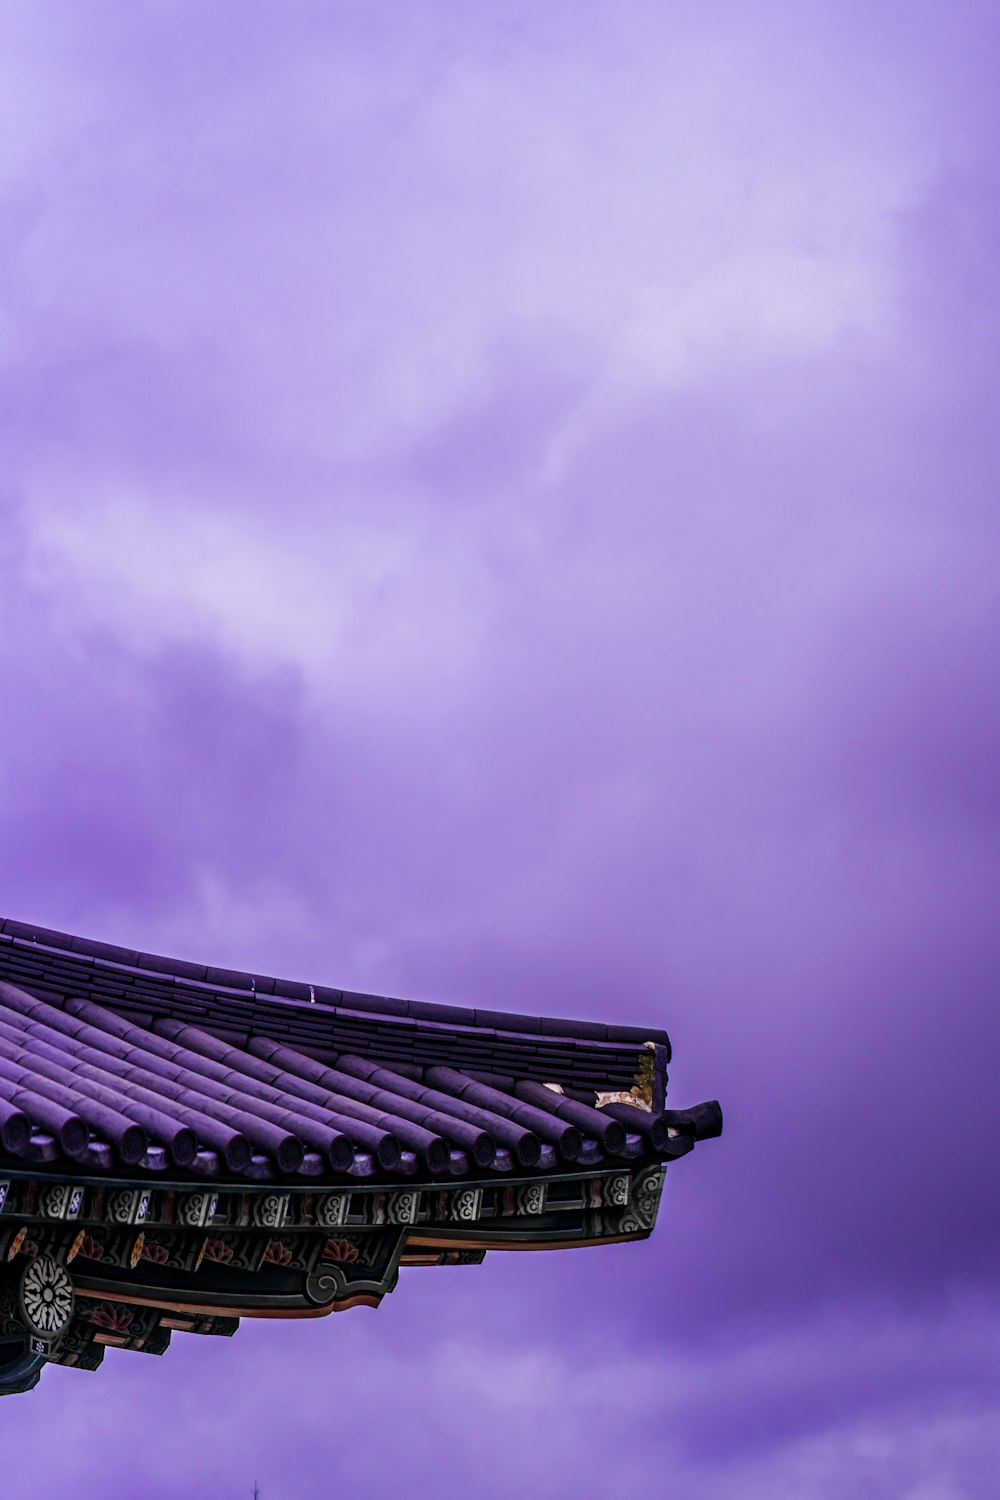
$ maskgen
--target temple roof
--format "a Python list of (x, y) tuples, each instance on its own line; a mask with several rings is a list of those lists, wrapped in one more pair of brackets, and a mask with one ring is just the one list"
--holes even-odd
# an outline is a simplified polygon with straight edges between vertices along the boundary
[(716, 1101), (683, 1110), (665, 1109), (669, 1044), (664, 1031), (427, 1004), (199, 965), (120, 948), (7, 920), (0, 924), (0, 1395), (30, 1390), (46, 1361), (94, 1371), (108, 1346), (162, 1355), (175, 1332), (229, 1336), (243, 1317), (307, 1318), (379, 1303), (409, 1267), (477, 1264), (491, 1250), (547, 1250), (628, 1242), (653, 1232), (668, 1164), (722, 1128)]
[(663, 1030), (509, 1014), (361, 994), (150, 955), (8, 920), (0, 924), (0, 1148), (9, 1161), (66, 1162), (90, 1173), (121, 1171), (258, 1180), (351, 1179), (387, 1175), (436, 1179), (516, 1171), (520, 1175), (665, 1154), (677, 1155), (699, 1136), (716, 1132), (714, 1121), (664, 1114), (668, 1038)]

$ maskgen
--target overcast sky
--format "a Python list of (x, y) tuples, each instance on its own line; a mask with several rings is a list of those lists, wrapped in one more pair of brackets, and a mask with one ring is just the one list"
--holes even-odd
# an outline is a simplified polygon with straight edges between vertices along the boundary
[(381, 1309), (298, 1326), (244, 1323), (234, 1342), (178, 1336), (163, 1361), (110, 1351), (98, 1375), (50, 1369), (33, 1395), (0, 1403), (6, 1485), (19, 1496), (229, 1500), (261, 1481), (262, 1500), (703, 1497), (722, 1500), (989, 1500), (1000, 1472), (997, 1130), (1000, 831), (1000, 310), (1000, 9), (990, 0), (630, 0), (529, 3), (3, 0), (0, 20), (0, 914), (136, 947), (381, 993), (667, 1027), (674, 1041), (670, 1103), (721, 1098), (727, 1131), (670, 1170), (658, 1229), (647, 1244), (407, 1272)]

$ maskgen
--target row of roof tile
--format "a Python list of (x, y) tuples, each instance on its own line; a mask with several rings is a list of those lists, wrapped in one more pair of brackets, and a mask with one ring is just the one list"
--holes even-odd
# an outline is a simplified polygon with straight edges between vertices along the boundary
[(622, 1119), (523, 1078), (505, 1090), (447, 1065), (424, 1066), (417, 1078), (352, 1050), (314, 1057), (287, 1038), (258, 1036), (236, 1042), (185, 1018), (149, 1015), (144, 1023), (83, 997), (53, 1001), (0, 979), (0, 1146), (10, 1156), (64, 1158), (100, 1169), (113, 1166), (243, 1176), (248, 1178), (419, 1173), (433, 1178), (486, 1170), (550, 1170), (562, 1162), (590, 1165), (607, 1157), (629, 1160), (668, 1143), (653, 1139), (657, 1119), (634, 1110), (635, 1119)]
[(300, 1045), (323, 1051), (355, 1050), (400, 1061), (484, 1069), (571, 1086), (618, 1089), (631, 1087), (645, 1047), (654, 1042), (664, 1075), (668, 1050), (664, 1033), (632, 1028), (598, 1028), (607, 1034), (600, 1039), (568, 1033), (590, 1028), (591, 1023), (557, 1022), (542, 1018), (503, 1017), (504, 1021), (539, 1029), (517, 1031), (485, 1024), (499, 1013), (424, 1006), (422, 1002), (393, 1002), (422, 1012), (408, 1015), (362, 1009), (372, 997), (342, 994), (351, 1003), (335, 1005), (244, 991), (219, 991), (193, 981), (137, 969), (127, 969), (93, 954), (83, 958), (65, 949), (54, 950), (23, 935), (0, 933), (0, 976), (58, 1005), (68, 998), (81, 995), (150, 1023), (158, 1015), (189, 1020), (210, 1018), (213, 1029), (225, 1028), (235, 1037), (268, 1036), (294, 1038)]
[(634, 1044), (652, 1040), (669, 1048), (668, 1036), (662, 1029), (610, 1024), (553, 1017), (536, 1017), (490, 1009), (462, 1007), (341, 990), (327, 986), (199, 964), (86, 939), (10, 919), (0, 920), (0, 934), (62, 955), (79, 964), (102, 962), (133, 972), (136, 978), (182, 979), (211, 990), (227, 989), (336, 1007), (367, 1016), (382, 1015), (504, 1031), (604, 1042)]

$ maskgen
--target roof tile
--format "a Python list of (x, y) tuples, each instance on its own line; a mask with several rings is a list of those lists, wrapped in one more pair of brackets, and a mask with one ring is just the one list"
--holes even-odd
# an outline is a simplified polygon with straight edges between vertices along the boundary
[[(9, 1050), (18, 1025), (25, 1037), (24, 1059), (50, 1048), (47, 1087), (59, 1089), (59, 1066), (91, 1088), (117, 1086), (118, 1094), (103, 1095), (126, 1115), (129, 1101), (149, 1096), (167, 1116), (213, 1116), (220, 1125), (239, 1116), (253, 1139), (252, 1156), (220, 1164), (225, 1130), (214, 1140), (202, 1136), (192, 1171), (212, 1175), (228, 1169), (262, 1181), (275, 1174), (279, 1142), (299, 1138), (295, 1154), (287, 1146), (285, 1168), (310, 1177), (326, 1169), (319, 1148), (311, 1143), (306, 1100), (296, 1119), (296, 1099), (247, 1069), (258, 1040), (272, 1039), (304, 1061), (315, 1057), (333, 1077), (343, 1053), (374, 1067), (380, 1081), (367, 1107), (355, 1096), (331, 1104), (398, 1118), (400, 1130), (415, 1129), (414, 1107), (462, 1125), (468, 1110), (495, 1139), (494, 1171), (513, 1165), (512, 1145), (531, 1135), (543, 1163), (556, 1161), (556, 1142), (572, 1148), (573, 1109), (551, 1109), (549, 1098), (518, 1094), (518, 1081), (558, 1082), (581, 1091), (629, 1087), (636, 1070), (640, 1043), (658, 1040), (656, 1066), (665, 1072), (666, 1034), (651, 1028), (621, 1027), (365, 994), (175, 960), (8, 921), (0, 925), (0, 1023)], [(155, 1027), (170, 1017), (248, 1061), (234, 1069), (159, 1035)], [(117, 1160), (114, 1142), (99, 1135), (87, 1150), (95, 1171)], [(359, 1138), (354, 1148), (352, 1173), (366, 1175), (379, 1170), (371, 1147)], [(457, 1140), (444, 1170), (475, 1170), (475, 1162)], [(164, 1144), (153, 1139), (147, 1148), (148, 1170), (164, 1169)], [(27, 1007), (4, 1003), (4, 978), (21, 988)], [(430, 1086), (435, 1067), (449, 1080), (449, 1094)], [(417, 1171), (419, 1152), (404, 1142), (409, 1170)], [(36, 1119), (37, 1135), (56, 1137)]]

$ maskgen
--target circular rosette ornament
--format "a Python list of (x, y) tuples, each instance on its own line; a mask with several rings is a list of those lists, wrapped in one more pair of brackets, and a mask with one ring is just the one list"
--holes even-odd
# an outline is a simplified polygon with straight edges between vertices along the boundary
[(19, 1299), (21, 1315), (31, 1334), (49, 1341), (57, 1339), (69, 1325), (74, 1311), (74, 1294), (72, 1281), (65, 1268), (51, 1256), (42, 1254), (35, 1257), (29, 1262), (22, 1275), (19, 1290)]

